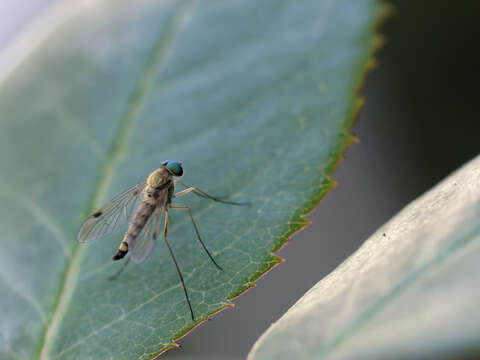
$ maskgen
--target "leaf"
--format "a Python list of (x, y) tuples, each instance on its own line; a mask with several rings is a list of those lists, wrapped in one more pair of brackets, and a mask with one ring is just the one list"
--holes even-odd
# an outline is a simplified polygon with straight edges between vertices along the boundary
[(457, 359), (462, 356), (478, 354), (479, 348), (480, 321), (476, 314), (480, 303), (479, 269), (480, 259), (480, 157), (477, 157), (427, 193), (410, 204), (369, 238), (361, 248), (335, 270), (311, 289), (258, 339), (247, 359), (289, 359), (294, 358), (315, 359)]
[[(353, 96), (360, 83), (375, 42), (373, 27), (381, 7), (373, 0), (338, 3), (334, 1), (188, 1), (101, 1), (67, 2), (50, 14), (47, 21), (38, 22), (44, 27), (33, 28), (1, 61), (9, 65), (0, 76), (0, 139), (1, 189), (0, 314), (1, 318), (0, 359), (148, 359), (173, 346), (176, 340), (210, 315), (232, 305), (229, 300), (251, 287), (255, 279), (282, 260), (272, 254), (295, 232), (308, 224), (304, 217), (334, 184), (329, 177), (353, 137), (348, 130), (360, 106)], [(251, 202), (251, 206), (228, 206), (192, 196), (178, 199), (178, 203), (190, 205), (205, 243), (225, 271), (219, 273), (199, 246), (187, 214), (171, 213), (169, 238), (185, 278), (197, 321), (193, 323), (173, 264), (162, 240), (144, 265), (130, 265), (117, 281), (107, 280), (122, 264), (110, 261), (123, 235), (119, 233), (86, 245), (75, 242), (81, 221), (115, 194), (143, 180), (166, 159), (184, 160), (185, 181), (213, 194)], [(29, 56), (14, 51), (31, 51)]]

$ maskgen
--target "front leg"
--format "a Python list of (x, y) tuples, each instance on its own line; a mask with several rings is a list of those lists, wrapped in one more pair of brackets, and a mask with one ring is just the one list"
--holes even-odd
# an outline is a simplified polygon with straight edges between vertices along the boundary
[(226, 204), (235, 205), (250, 205), (250, 203), (246, 202), (245, 203), (229, 201), (220, 199), (220, 198), (215, 197), (196, 187), (190, 187), (185, 184), (183, 182), (179, 182), (184, 186), (188, 188), (173, 195), (174, 198), (179, 197), (186, 195), (191, 192), (192, 192), (198, 196), (202, 197), (207, 198), (214, 201)]

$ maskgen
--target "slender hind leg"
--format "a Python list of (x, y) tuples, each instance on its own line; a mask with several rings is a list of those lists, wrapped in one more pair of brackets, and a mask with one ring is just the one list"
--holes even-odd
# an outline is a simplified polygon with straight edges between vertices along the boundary
[(130, 258), (129, 256), (123, 264), (121, 268), (113, 275), (108, 278), (110, 280), (114, 280), (121, 274), (128, 264), (130, 260)]
[(170, 205), (169, 207), (173, 209), (181, 210), (185, 210), (189, 212), (188, 213), (193, 225), (198, 239), (203, 248), (211, 260), (214, 264), (219, 270), (223, 271), (223, 269), (218, 265), (202, 240), (197, 226), (194, 220), (191, 210), (188, 206), (176, 206)]
[(164, 240), (170, 253), (172, 259), (176, 267), (178, 275), (182, 284), (185, 295), (189, 308), (191, 315), (192, 321), (195, 321), (194, 315), (190, 301), (181, 271), (178, 264), (176, 260), (173, 252), (167, 239), (168, 227), (168, 208), (166, 208), (165, 211), (165, 219), (164, 236)]

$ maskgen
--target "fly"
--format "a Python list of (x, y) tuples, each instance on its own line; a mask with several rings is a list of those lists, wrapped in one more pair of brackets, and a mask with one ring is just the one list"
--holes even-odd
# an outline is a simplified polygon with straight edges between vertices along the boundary
[[(112, 278), (118, 276), (128, 263), (130, 259), (135, 263), (142, 263), (150, 254), (158, 238), (162, 216), (165, 214), (165, 218), (163, 230), (164, 240), (177, 271), (193, 321), (195, 320), (191, 304), (181, 271), (167, 238), (168, 228), (168, 209), (187, 211), (193, 225), (197, 239), (212, 262), (219, 270), (223, 271), (211, 254), (202, 240), (197, 226), (194, 220), (191, 210), (188, 206), (178, 206), (172, 204), (172, 199), (186, 195), (192, 192), (198, 196), (222, 203), (237, 205), (244, 205), (248, 203), (239, 203), (223, 200), (210, 195), (196, 187), (190, 187), (180, 181), (183, 175), (183, 169), (181, 163), (167, 160), (163, 162), (159, 168), (151, 173), (146, 180), (136, 185), (115, 197), (107, 204), (87, 218), (81, 227), (77, 237), (79, 242), (84, 243), (112, 233), (121, 224), (129, 223), (128, 228), (112, 260), (122, 260), (129, 252), (130, 256), (119, 271)], [(186, 189), (175, 193), (176, 182), (182, 184)]]

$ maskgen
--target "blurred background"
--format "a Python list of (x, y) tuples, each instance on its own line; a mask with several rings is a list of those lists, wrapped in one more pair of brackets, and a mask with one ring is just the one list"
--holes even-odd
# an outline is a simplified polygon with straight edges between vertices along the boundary
[[(376, 56), (378, 66), (368, 76), (361, 94), (367, 101), (352, 131), (361, 139), (347, 151), (345, 159), (334, 175), (339, 184), (309, 217), (313, 225), (293, 237), (293, 241), (277, 253), (287, 260), (257, 282), (257, 286), (235, 300), (235, 308), (223, 311), (180, 341), (182, 349), (169, 351), (164, 357), (168, 359), (243, 359), (256, 339), (312, 286), (335, 268), (354, 251), (378, 228), (407, 204), (480, 152), (480, 109), (479, 105), (480, 63), (480, 28), (479, 24), (480, 2), (463, 0), (456, 2), (444, 0), (390, 0), (396, 9), (379, 30), (388, 41)], [(49, 6), (62, 0), (0, 0), (0, 53), (8, 46), (25, 26)]]

